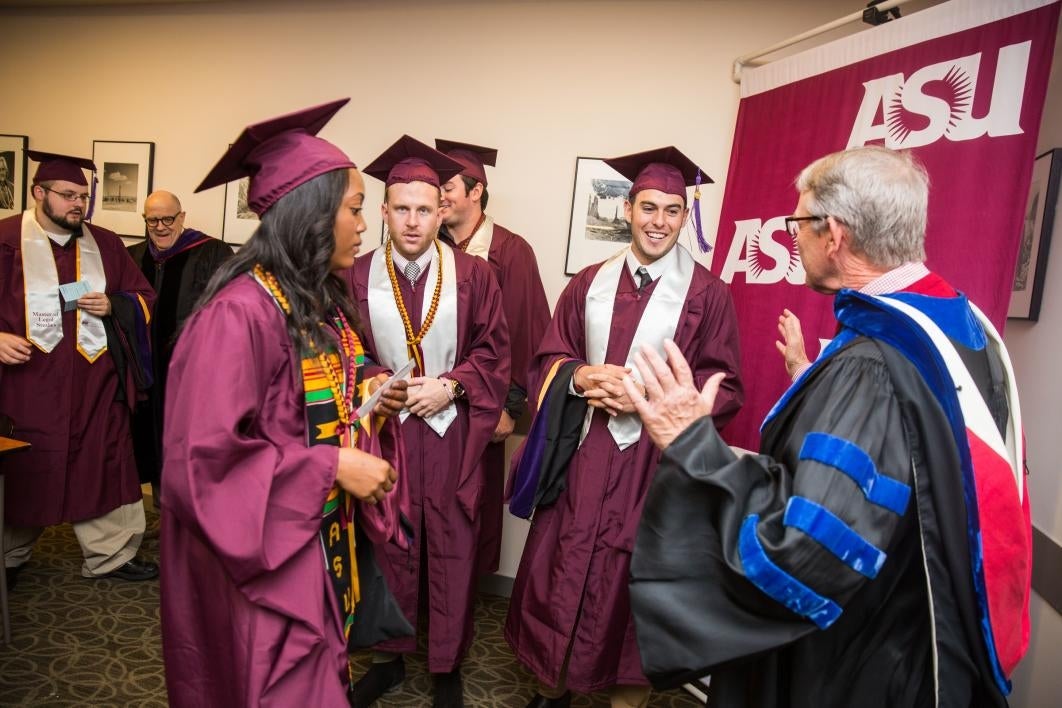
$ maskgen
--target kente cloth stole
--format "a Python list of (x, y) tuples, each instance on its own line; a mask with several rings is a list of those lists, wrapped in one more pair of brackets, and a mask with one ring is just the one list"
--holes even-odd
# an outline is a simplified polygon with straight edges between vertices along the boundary
[[(433, 257), (428, 276), (424, 277), (415, 294), (423, 298), (421, 317), (427, 312), (437, 279), (443, 277), (438, 308), (432, 325), (421, 341), (419, 348), (420, 359), (423, 363), (423, 371), (415, 370), (415, 375), (435, 377), (452, 370), (455, 364), (457, 341), (457, 299), (456, 268), (452, 248), (440, 243), (441, 264), (438, 258)], [(386, 244), (373, 250), (367, 286), (369, 314), (378, 359), (381, 364), (396, 372), (414, 356), (407, 344), (404, 324), (394, 297), (394, 293), (385, 262)], [(440, 438), (444, 435), (457, 416), (456, 406), (452, 401), (448, 406), (434, 415), (423, 419)], [(407, 408), (400, 412), (400, 420), (404, 423), (410, 413)], [(421, 323), (417, 322), (412, 324), (415, 331), (419, 331)]]
[[(694, 273), (695, 262), (683, 246), (675, 244), (676, 260), (660, 278), (642, 315), (623, 365), (630, 368), (632, 379), (641, 382), (641, 377), (632, 356), (643, 347), (653, 347), (664, 359), (663, 341), (668, 338), (674, 338)], [(622, 272), (626, 267), (627, 248), (622, 250), (607, 260), (596, 273), (587, 294), (584, 321), (586, 336), (586, 362), (592, 365), (604, 365), (611, 330), (616, 294)], [(608, 422), (608, 429), (619, 449), (624, 450), (637, 442), (641, 435), (642, 423), (636, 412), (611, 417)], [(580, 446), (589, 430), (594, 408), (588, 407), (580, 438)]]
[[(37, 221), (33, 209), (23, 212), (21, 235), (21, 246), (26, 324), (26, 338), (42, 351), (50, 354), (63, 338), (63, 313), (59, 289), (58, 274), (49, 237)], [(76, 279), (88, 281), (91, 292), (106, 292), (106, 276), (99, 248), (87, 224), (82, 224), (82, 236), (74, 239), (77, 267)], [(78, 308), (77, 316), (76, 348), (86, 360), (94, 363), (107, 348), (107, 335), (101, 318)]]
[[(343, 623), (344, 638), (348, 637), (357, 604), (361, 596), (356, 561), (353, 522), (354, 501), (348, 493), (334, 483), (325, 502), (322, 512), (320, 536), (326, 566)], [(310, 354), (301, 360), (305, 394), (307, 445), (353, 446), (362, 421), (353, 420), (348, 432), (342, 431), (338, 407), (327, 376), (317, 356)], [(354, 355), (357, 366), (355, 386), (360, 386), (365, 353), (357, 339), (357, 346)], [(345, 370), (342, 358), (336, 351), (329, 351), (326, 355), (334, 371), (341, 372)], [(355, 396), (353, 407), (360, 405), (360, 398)], [(344, 393), (350, 382), (344, 381)]]
[(488, 260), (489, 252), (492, 242), (494, 223), (492, 218), (484, 214), (482, 222), (479, 227), (470, 237), (464, 252), (471, 255), (478, 257), (485, 261)]

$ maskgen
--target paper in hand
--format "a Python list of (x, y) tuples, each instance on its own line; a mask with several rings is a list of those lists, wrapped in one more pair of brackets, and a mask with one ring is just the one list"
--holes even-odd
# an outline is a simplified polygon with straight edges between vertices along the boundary
[(380, 385), (380, 386), (358, 409), (356, 415), (358, 419), (362, 418), (373, 410), (384, 392), (392, 386), (397, 381), (402, 380), (409, 376), (415, 365), (414, 360), (410, 359), (402, 368)]
[(91, 292), (89, 283), (85, 280), (81, 280), (59, 285), (59, 291), (63, 301), (63, 311), (69, 311), (77, 309), (77, 300), (83, 296)]

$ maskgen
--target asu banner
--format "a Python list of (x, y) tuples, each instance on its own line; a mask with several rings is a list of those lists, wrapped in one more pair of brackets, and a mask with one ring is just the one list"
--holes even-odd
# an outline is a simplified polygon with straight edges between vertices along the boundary
[(1000, 330), (1005, 320), (1059, 16), (1059, 0), (955, 0), (742, 74), (740, 108), (711, 271), (730, 284), (741, 328), (742, 372), (746, 390), (746, 406), (724, 432), (730, 443), (756, 450), (762, 418), (790, 383), (776, 348), (778, 315), (787, 307), (801, 319), (810, 358), (817, 355), (821, 341), (831, 338), (836, 330), (831, 298), (808, 290), (794, 240), (785, 231), (784, 218), (792, 214), (798, 198), (793, 182), (802, 168), (820, 156), (851, 147), (873, 144), (912, 150), (927, 167), (931, 181), (926, 264), (972, 298)]

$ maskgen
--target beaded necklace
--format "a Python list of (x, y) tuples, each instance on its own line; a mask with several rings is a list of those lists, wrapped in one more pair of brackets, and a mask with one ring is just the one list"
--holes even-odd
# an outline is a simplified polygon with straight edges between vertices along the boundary
[[(330, 357), (318, 350), (312, 341), (307, 341), (311, 351), (319, 363), (329, 382), (330, 388), (338, 410), (339, 419), (345, 431), (349, 430), (353, 417), (356, 374), (357, 367), (363, 358), (363, 348), (360, 341), (341, 309), (337, 307), (334, 325), (338, 333), (341, 347), (347, 359), (347, 369), (344, 380), (342, 369), (337, 370)], [(253, 271), (254, 275), (267, 289), (287, 316), (291, 314), (291, 307), (274, 275), (263, 268), (260, 264), (255, 264)]]
[(442, 250), (437, 238), (434, 243), (438, 257), (438, 274), (429, 308), (424, 318), (419, 332), (414, 334), (412, 323), (403, 299), (392, 256), (393, 243), (389, 241), (385, 250), (385, 264), (395, 300), (404, 326), (407, 348), (415, 360), (419, 370), (423, 371), (423, 363), (418, 349), (421, 342), (433, 323), (440, 303), (443, 279), (442, 268)]
[(466, 252), (471, 242), (472, 237), (473, 237), (485, 221), (486, 215), (485, 213), (481, 213), (478, 221), (471, 231), (469, 237), (464, 240), (457, 245), (462, 252)]

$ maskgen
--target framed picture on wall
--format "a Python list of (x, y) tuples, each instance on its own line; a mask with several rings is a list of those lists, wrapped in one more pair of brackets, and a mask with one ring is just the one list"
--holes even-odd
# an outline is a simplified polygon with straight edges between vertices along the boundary
[(143, 218), (144, 204), (148, 195), (152, 192), (154, 148), (154, 142), (114, 141), (93, 140), (93, 161), (96, 165), (98, 182), (96, 186), (92, 223), (109, 229), (123, 236), (146, 238), (146, 228)]
[(1037, 157), (1034, 166), (1028, 201), (1022, 228), (1022, 234), (1007, 318), (1036, 321), (1039, 315), (1046, 273), (1049, 248), (1059, 199), (1060, 176), (1062, 176), (1062, 148), (1055, 148)]
[(26, 174), (27, 164), (25, 151), (27, 147), (28, 140), (27, 136), (0, 134), (0, 219), (8, 217), (19, 213), (25, 209), (26, 197)]
[(624, 205), (632, 183), (610, 167), (601, 158), (577, 157), (565, 271), (566, 275), (574, 275), (585, 267), (606, 259), (631, 242), (632, 235), (624, 214)]
[(227, 243), (241, 245), (248, 241), (259, 225), (258, 216), (248, 207), (248, 199), (249, 177), (245, 177), (236, 181), (225, 183), (225, 204), (223, 218), (222, 240)]

